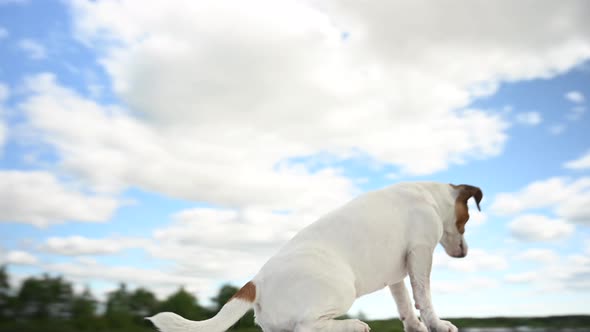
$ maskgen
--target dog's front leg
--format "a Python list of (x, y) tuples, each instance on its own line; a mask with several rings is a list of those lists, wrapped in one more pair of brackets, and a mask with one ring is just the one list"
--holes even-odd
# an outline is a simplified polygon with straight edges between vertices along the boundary
[(432, 260), (434, 248), (427, 246), (417, 246), (409, 250), (407, 259), (408, 267), (416, 308), (419, 309), (422, 320), (425, 324), (430, 332), (457, 332), (458, 330), (454, 325), (447, 321), (440, 320), (433, 308), (431, 299), (430, 284), (430, 277), (432, 266)]
[(405, 332), (428, 332), (426, 327), (418, 318), (413, 308), (409, 294), (405, 284), (403, 280), (395, 284), (389, 286), (391, 292), (393, 296), (397, 306), (400, 319), (403, 324)]

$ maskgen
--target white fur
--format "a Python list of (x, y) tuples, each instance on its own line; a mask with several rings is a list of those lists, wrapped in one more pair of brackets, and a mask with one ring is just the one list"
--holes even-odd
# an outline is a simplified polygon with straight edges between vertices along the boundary
[[(459, 258), (466, 254), (467, 244), (455, 225), (455, 206), (456, 190), (448, 184), (428, 182), (417, 183), (402, 183), (364, 194), (318, 220), (301, 231), (264, 265), (252, 281), (256, 286), (256, 299), (250, 306), (254, 307), (257, 322), (265, 332), (315, 332), (368, 331), (368, 326), (357, 320), (333, 321), (335, 317), (345, 314), (356, 298), (389, 286), (396, 303), (406, 331), (435, 331), (454, 332), (458, 330), (450, 323), (439, 319), (432, 306), (430, 292), (430, 275), (433, 251), (439, 241), (444, 247), (448, 254)], [(169, 328), (172, 324), (159, 324), (157, 314), (152, 320), (164, 332), (200, 331), (219, 332), (236, 321), (241, 309), (221, 320), (227, 324), (209, 325), (205, 328), (197, 328), (198, 322), (182, 324), (176, 319), (171, 319), (186, 329)], [(409, 274), (416, 306), (420, 310), (422, 322), (417, 318), (403, 280)]]

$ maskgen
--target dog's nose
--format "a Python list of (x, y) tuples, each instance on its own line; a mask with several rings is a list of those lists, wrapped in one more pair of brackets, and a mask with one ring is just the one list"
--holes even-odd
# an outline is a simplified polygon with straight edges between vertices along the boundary
[(462, 258), (466, 256), (466, 250), (465, 250), (463, 242), (460, 242), (459, 246), (460, 250), (460, 254), (457, 256), (460, 258)]

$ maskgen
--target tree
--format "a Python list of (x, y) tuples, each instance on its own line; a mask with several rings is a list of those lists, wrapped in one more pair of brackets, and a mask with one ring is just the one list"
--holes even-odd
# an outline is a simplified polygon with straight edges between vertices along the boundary
[(72, 303), (72, 307), (71, 311), (73, 319), (86, 320), (95, 317), (97, 308), (97, 302), (92, 295), (89, 288), (87, 286), (82, 294), (75, 296)]
[(129, 299), (129, 303), (132, 314), (137, 317), (141, 317), (141, 318), (155, 314), (158, 306), (158, 301), (153, 293), (148, 290), (144, 288), (138, 288), (130, 295)]
[(71, 306), (73, 299), (73, 294), (72, 285), (61, 277), (51, 277), (46, 274), (41, 278), (30, 277), (23, 282), (16, 298), (17, 306), (19, 315), (26, 318), (40, 319), (59, 318), (69, 318), (71, 315)]
[(126, 284), (121, 283), (118, 289), (112, 292), (108, 293), (106, 305), (105, 317), (112, 327), (126, 327), (132, 324), (133, 318), (130, 302), (130, 294), (127, 290)]
[(0, 269), (0, 319), (11, 316), (12, 312), (11, 308), (12, 300), (10, 292), (9, 276), (6, 270), (6, 266), (1, 266)]
[(78, 332), (85, 331), (98, 331), (98, 325), (104, 325), (104, 321), (100, 320), (97, 316), (97, 307), (98, 301), (93, 296), (89, 288), (87, 286), (84, 291), (80, 294), (75, 295), (72, 304), (71, 311), (72, 323)]
[(172, 294), (166, 299), (162, 302), (158, 311), (168, 311), (173, 312), (182, 316), (188, 319), (195, 320), (202, 320), (207, 318), (204, 308), (199, 305), (197, 298), (188, 292), (182, 287), (179, 290)]

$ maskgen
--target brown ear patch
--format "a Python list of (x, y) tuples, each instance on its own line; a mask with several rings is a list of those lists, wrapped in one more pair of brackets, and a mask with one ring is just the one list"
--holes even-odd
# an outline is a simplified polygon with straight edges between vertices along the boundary
[(458, 191), (458, 194), (455, 203), (456, 226), (460, 234), (463, 234), (465, 231), (465, 225), (469, 219), (469, 215), (467, 201), (472, 197), (475, 199), (478, 210), (481, 210), (479, 205), (483, 197), (483, 194), (480, 188), (474, 186), (462, 184), (462, 185), (451, 185), (454, 189)]
[(230, 302), (234, 298), (243, 300), (249, 302), (254, 302), (256, 297), (256, 287), (254, 283), (250, 281), (250, 282), (246, 283), (239, 291), (230, 298)]

